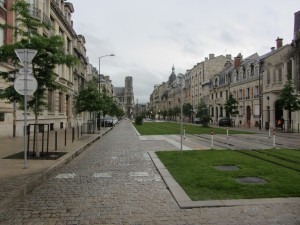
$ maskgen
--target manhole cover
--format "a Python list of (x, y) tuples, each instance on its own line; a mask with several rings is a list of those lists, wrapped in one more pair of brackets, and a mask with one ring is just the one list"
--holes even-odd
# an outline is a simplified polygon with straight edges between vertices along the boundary
[(224, 166), (216, 166), (214, 167), (218, 170), (225, 171), (230, 171), (239, 170), (239, 167), (232, 165), (226, 165), (228, 166), (222, 165)]
[(262, 184), (267, 183), (267, 181), (261, 178), (255, 177), (244, 177), (240, 178), (236, 178), (236, 179), (239, 183), (252, 184)]

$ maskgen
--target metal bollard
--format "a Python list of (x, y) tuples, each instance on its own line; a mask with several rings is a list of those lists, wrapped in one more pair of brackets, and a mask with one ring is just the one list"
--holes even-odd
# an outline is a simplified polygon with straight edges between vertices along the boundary
[(214, 133), (212, 129), (211, 131), (211, 149), (213, 149), (214, 145), (214, 140), (213, 139)]
[(57, 151), (57, 131), (55, 131), (55, 151)]
[(275, 129), (273, 129), (273, 148), (277, 147), (276, 146), (275, 141)]
[(67, 129), (65, 129), (65, 147), (67, 143)]

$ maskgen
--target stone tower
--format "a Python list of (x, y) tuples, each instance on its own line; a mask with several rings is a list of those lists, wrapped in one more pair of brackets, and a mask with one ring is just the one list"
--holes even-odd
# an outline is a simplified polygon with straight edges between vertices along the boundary
[(132, 77), (128, 76), (129, 77), (125, 77), (125, 85), (124, 98), (125, 114), (129, 117), (127, 118), (132, 118), (134, 107), (134, 100), (133, 85), (133, 81)]

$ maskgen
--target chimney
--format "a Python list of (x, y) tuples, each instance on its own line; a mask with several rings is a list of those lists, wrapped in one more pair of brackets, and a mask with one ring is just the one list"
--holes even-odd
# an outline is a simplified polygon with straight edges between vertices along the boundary
[(236, 68), (240, 66), (241, 65), (241, 61), (242, 57), (240, 52), (238, 55), (238, 57), (237, 55), (234, 59), (234, 68)]
[(209, 60), (214, 58), (214, 54), (209, 54)]
[(299, 35), (300, 31), (300, 11), (297, 12), (293, 15), (295, 16), (294, 19), (294, 40), (296, 40), (297, 36), (298, 33)]
[(283, 39), (278, 37), (276, 40), (277, 49), (281, 47), (282, 47), (282, 43)]
[(271, 47), (271, 51), (272, 53), (275, 49), (275, 47)]

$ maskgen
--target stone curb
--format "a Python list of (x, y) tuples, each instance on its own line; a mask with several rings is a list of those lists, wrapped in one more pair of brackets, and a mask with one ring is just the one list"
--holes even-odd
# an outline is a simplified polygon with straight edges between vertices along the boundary
[(155, 152), (148, 152), (149, 155), (166, 184), (177, 203), (180, 208), (186, 208), (184, 209), (193, 208), (197, 208), (220, 207), (227, 207), (247, 205), (271, 204), (279, 204), (300, 203), (300, 197), (278, 198), (272, 198), (250, 199), (226, 200), (220, 200), (198, 201), (192, 201), (179, 184), (175, 180), (157, 156)]
[[(14, 201), (20, 198), (22, 198), (33, 191), (33, 190), (41, 185), (45, 182), (59, 169), (63, 166), (71, 161), (79, 155), (108, 132), (114, 128), (112, 126), (111, 128), (93, 139), (89, 142), (83, 145), (74, 151), (70, 152), (70, 153), (63, 156), (61, 160), (57, 162), (45, 171), (40, 174), (38, 178), (35, 178), (26, 182), (26, 184), (22, 185), (12, 192), (11, 193), (9, 197), (4, 200), (0, 203), (0, 212), (4, 212), (5, 211), (11, 206), (12, 206)], [(118, 121), (116, 124), (120, 123)]]

